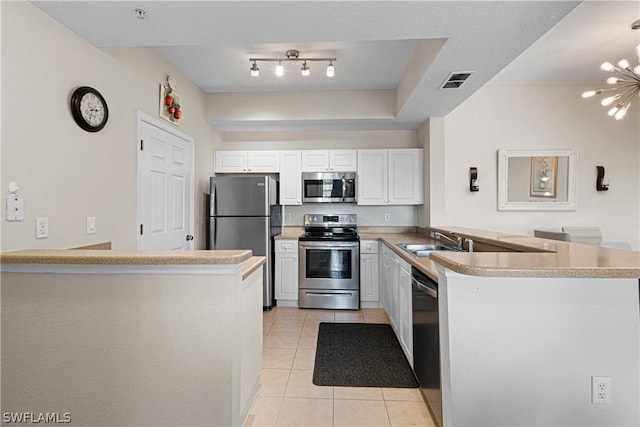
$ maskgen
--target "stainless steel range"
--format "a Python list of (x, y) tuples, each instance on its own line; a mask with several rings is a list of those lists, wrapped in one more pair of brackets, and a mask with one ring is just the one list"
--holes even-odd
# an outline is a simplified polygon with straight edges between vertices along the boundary
[(299, 237), (299, 308), (339, 309), (359, 309), (360, 305), (359, 244), (359, 238), (357, 232), (357, 214), (306, 214), (304, 217), (305, 233)]

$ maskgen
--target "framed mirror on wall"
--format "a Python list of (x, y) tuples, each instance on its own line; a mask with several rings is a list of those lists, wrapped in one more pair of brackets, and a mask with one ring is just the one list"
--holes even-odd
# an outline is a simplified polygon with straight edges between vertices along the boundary
[(498, 150), (498, 210), (535, 211), (571, 211), (577, 209), (576, 192), (576, 167), (577, 155), (576, 150)]

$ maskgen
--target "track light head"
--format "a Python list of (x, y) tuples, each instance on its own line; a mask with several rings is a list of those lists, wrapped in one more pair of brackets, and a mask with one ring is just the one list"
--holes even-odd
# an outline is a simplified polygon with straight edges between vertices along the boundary
[(306, 77), (310, 75), (310, 69), (307, 65), (307, 63), (308, 62), (304, 61), (302, 66), (301, 69), (301, 74)]
[(256, 61), (253, 61), (253, 64), (250, 69), (251, 75), (251, 76), (255, 77), (259, 76), (259, 69), (257, 65)]
[(335, 70), (333, 65), (333, 61), (330, 61), (328, 67), (327, 65), (326, 73), (327, 77), (333, 77), (335, 74)]

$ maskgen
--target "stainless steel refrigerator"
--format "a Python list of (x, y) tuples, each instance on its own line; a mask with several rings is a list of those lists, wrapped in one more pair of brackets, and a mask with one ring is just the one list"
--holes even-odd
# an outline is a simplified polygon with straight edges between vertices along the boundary
[(213, 250), (225, 250), (248, 249), (253, 250), (253, 255), (266, 257), (266, 263), (264, 267), (263, 296), (263, 305), (265, 309), (270, 309), (274, 303), (274, 262), (273, 237), (282, 232), (282, 208), (278, 203), (278, 183), (273, 178), (266, 176), (219, 176), (210, 178), (209, 221), (207, 247)]

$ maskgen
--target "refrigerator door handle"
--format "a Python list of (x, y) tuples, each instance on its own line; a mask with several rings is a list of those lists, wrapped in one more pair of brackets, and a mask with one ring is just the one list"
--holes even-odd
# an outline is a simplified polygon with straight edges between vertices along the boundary
[(212, 242), (211, 247), (213, 249), (215, 249), (217, 244), (217, 225), (216, 227), (217, 218), (213, 217), (211, 217), (211, 230), (210, 230)]
[(216, 185), (215, 181), (211, 181), (211, 185), (210, 192), (211, 193), (210, 198), (210, 216), (213, 217), (216, 213), (217, 209), (216, 208)]

